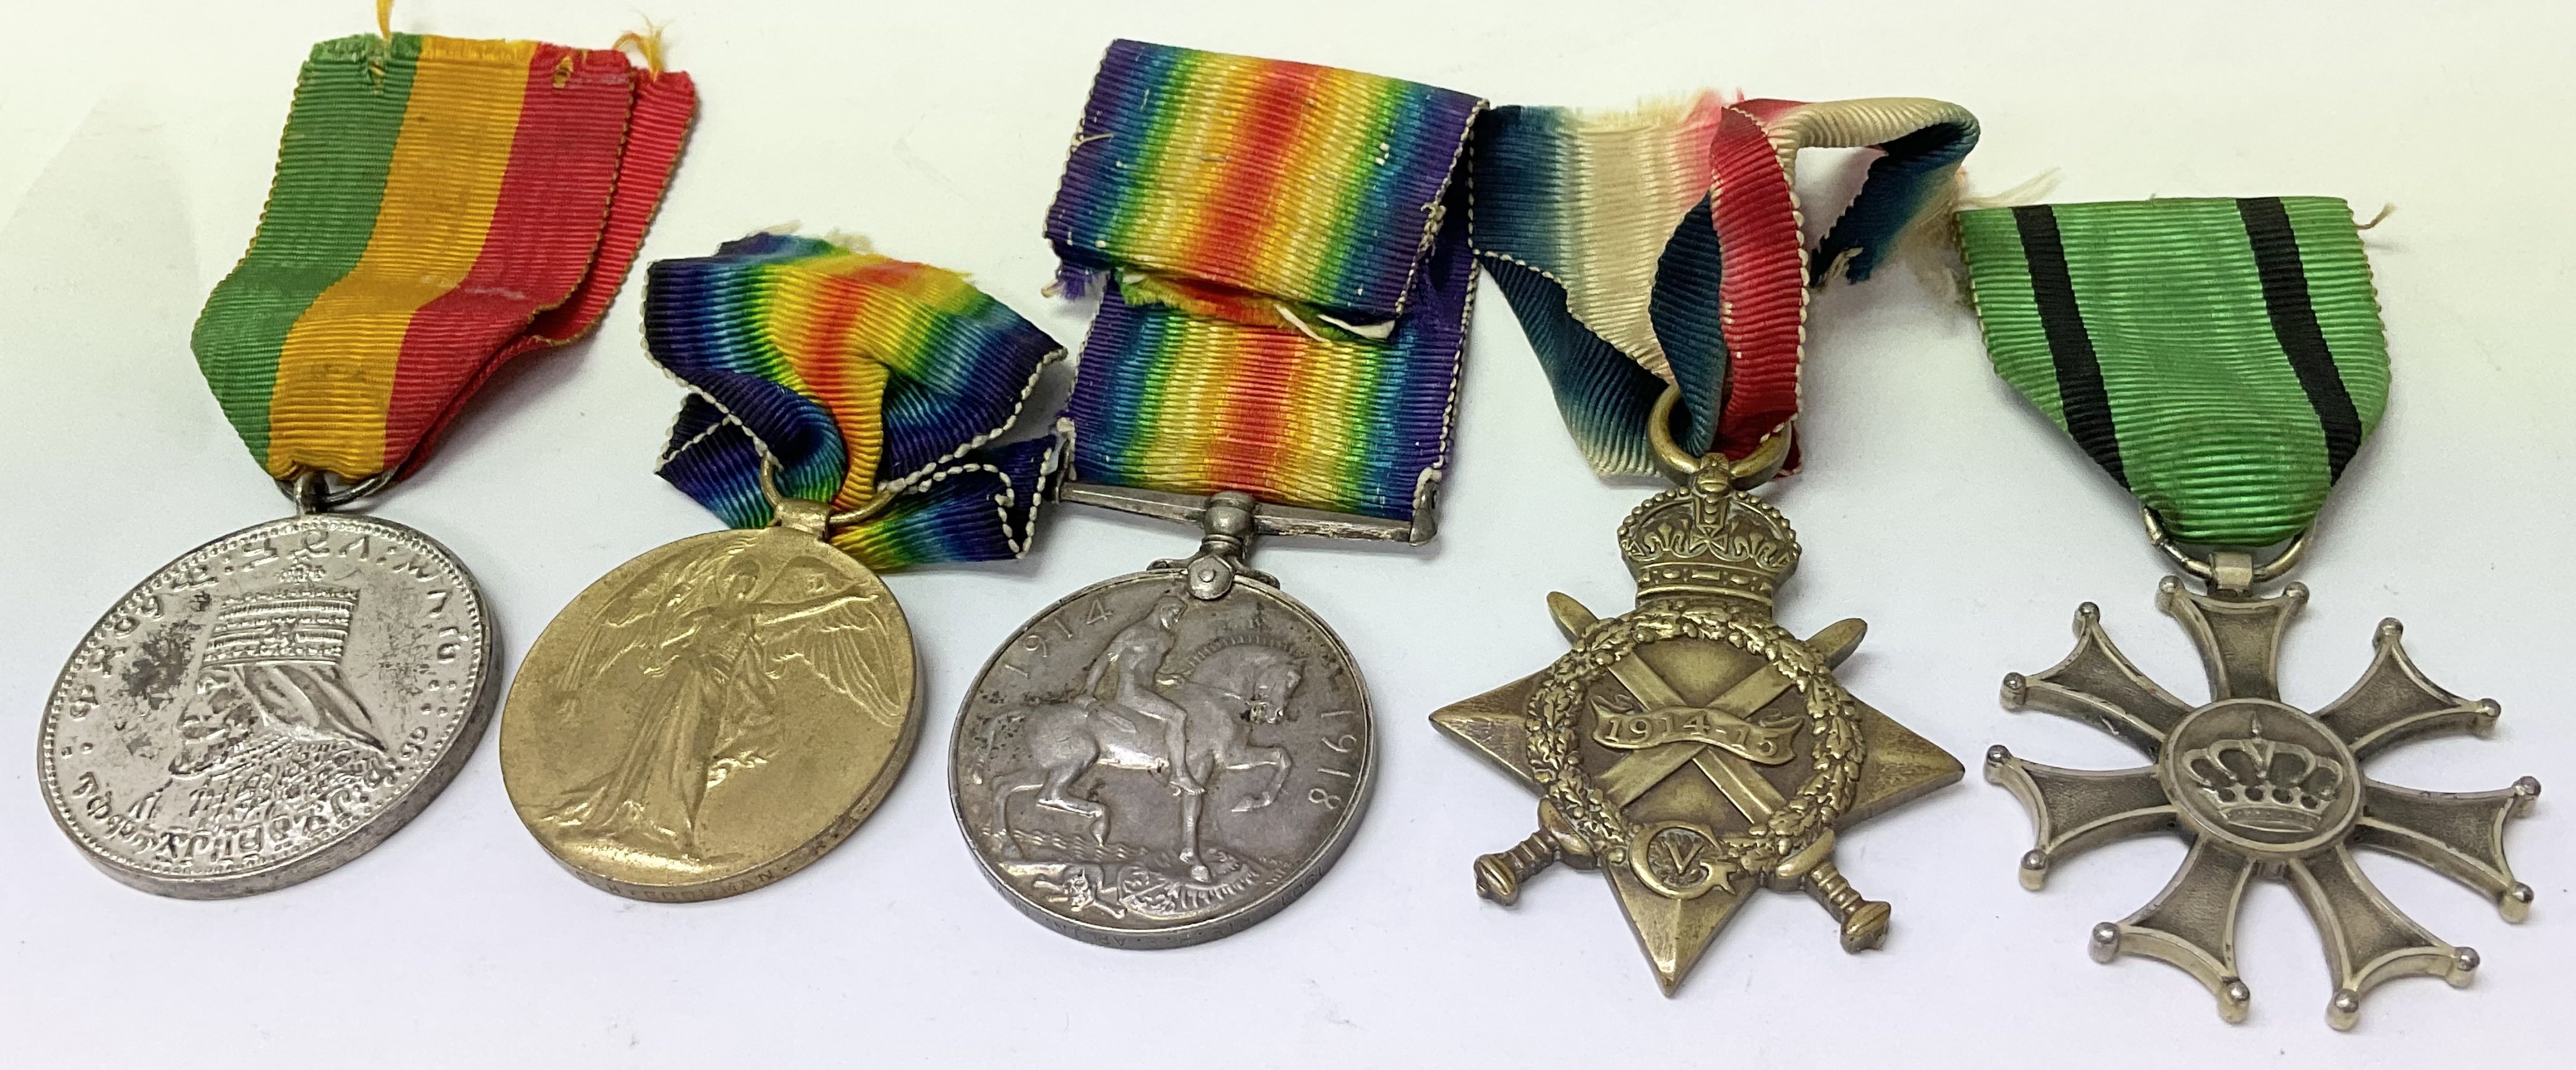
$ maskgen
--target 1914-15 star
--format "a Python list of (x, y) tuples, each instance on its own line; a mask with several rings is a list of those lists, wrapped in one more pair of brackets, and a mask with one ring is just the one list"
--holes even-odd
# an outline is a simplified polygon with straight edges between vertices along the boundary
[[(1603, 870), (1665, 993), (1671, 996), (1723, 926), (1756, 887), (1804, 891), (1818, 900), (1840, 925), (1843, 948), (1855, 952), (1880, 946), (1889, 925), (1889, 904), (1861, 897), (1831, 860), (1836, 829), (1868, 820), (1958, 780), (1964, 771), (1954, 758), (1878, 711), (1853, 701), (1854, 730), (1866, 753), (1848, 802), (1827, 827), (1771, 872), (1740, 874), (1689, 849), (1706, 843), (1701, 828), (1738, 834), (1768, 820), (1790, 802), (1783, 793), (1811, 765), (1817, 742), (1798, 743), (1810, 727), (1791, 719), (1778, 739), (1726, 748), (1685, 741), (1644, 748), (1606, 762), (1590, 782), (1638, 826), (1643, 852), (1630, 864), (1599, 865), (1589, 849), (1565, 854), (1547, 841), (1568, 835), (1542, 808), (1542, 830), (1513, 851), (1478, 859), (1479, 891), (1507, 905), (1517, 899), (1519, 883), (1561, 855), (1569, 864)], [(1714, 720), (1764, 727), (1801, 704), (1800, 692), (1758, 657), (1716, 642), (1679, 639), (1648, 643), (1603, 666), (1604, 684), (1649, 709), (1695, 711)], [(1433, 715), (1434, 724), (1535, 788), (1544, 780), (1532, 756), (1531, 698), (1548, 676), (1543, 672), (1445, 708)], [(1803, 641), (1826, 666), (1840, 663), (1858, 645), (1866, 629), (1860, 620), (1844, 620)], [(1568, 638), (1581, 644), (1605, 623), (1567, 595), (1551, 594), (1548, 607)]]
[(2225, 1020), (2244, 1021), (2251, 996), (2235, 965), (2234, 930), (2246, 886), (2257, 876), (2286, 881), (2317, 923), (2336, 983), (2326, 1017), (2339, 1030), (2354, 1025), (2364, 993), (2396, 977), (2428, 973), (2465, 987), (2480, 961), (2475, 950), (2445, 943), (2397, 910), (2354, 863), (2353, 847), (2375, 848), (2418, 862), (2493, 897), (2507, 921), (2522, 921), (2534, 894), (2509, 869), (2502, 842), (2505, 824), (2530, 812), (2541, 785), (2527, 776), (2504, 790), (2465, 794), (2422, 791), (2380, 783), (2363, 775), (2359, 762), (2402, 741), (2439, 734), (2489, 735), (2500, 711), (2493, 701), (2463, 699), (2431, 683), (2402, 652), (2397, 620), (2380, 624), (2371, 668), (2341, 697), (2312, 714), (2279, 702), (2275, 662), (2281, 633), (2308, 593), (2297, 583), (2271, 598), (2196, 594), (2169, 576), (2157, 604), (2187, 630), (2207, 667), (2212, 700), (2196, 707), (2168, 693), (2137, 670), (2102, 631), (2097, 607), (2087, 602), (2075, 616), (2076, 648), (2062, 663), (2035, 676), (2008, 675), (2002, 691), (2007, 708), (2038, 708), (2092, 723), (2144, 751), (2153, 763), (2133, 770), (2082, 771), (2028, 763), (1997, 745), (1986, 755), (1986, 777), (2016, 794), (2032, 814), (2037, 844), (2020, 863), (2024, 886), (2037, 891), (2056, 863), (2099, 844), (2146, 833), (2177, 831), (2192, 841), (2188, 856), (2162, 893), (2124, 921), (2095, 926), (2089, 948), (2099, 962), (2134, 953), (2186, 969), (2211, 989)]

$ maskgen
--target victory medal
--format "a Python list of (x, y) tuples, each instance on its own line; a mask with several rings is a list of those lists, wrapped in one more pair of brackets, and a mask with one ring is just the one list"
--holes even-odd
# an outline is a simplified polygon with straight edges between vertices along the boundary
[[(1436, 712), (1433, 722), (1539, 791), (1538, 830), (1517, 846), (1475, 861), (1477, 891), (1508, 906), (1530, 878), (1558, 860), (1606, 875), (1667, 995), (1673, 993), (1719, 929), (1755, 888), (1806, 892), (1835, 919), (1846, 952), (1879, 947), (1889, 927), (1889, 904), (1864, 898), (1833, 862), (1837, 831), (1960, 778), (1958, 761), (1848, 694), (1831, 671), (1860, 643), (1864, 622), (1846, 619), (1802, 640), (1772, 621), (1773, 597), (1800, 560), (1797, 540), (1783, 514), (1750, 493), (1790, 460), (1810, 254), (1801, 245), (1790, 175), (1800, 146), (1871, 146), (1884, 150), (1860, 196), (1816, 252), (1818, 282), (1838, 272), (1865, 279), (1908, 223), (1940, 204), (1976, 134), (1975, 119), (1954, 106), (1922, 100), (1722, 104), (1707, 94), (1685, 109), (1647, 116), (1582, 116), (1556, 109), (1498, 108), (1479, 132), (1477, 248), (1518, 312), (1586, 456), (1604, 473), (1664, 472), (1682, 485), (1648, 499), (1621, 524), (1617, 542), (1639, 587), (1636, 609), (1605, 621), (1567, 595), (1550, 594), (1548, 608), (1574, 648), (1545, 671)], [(1670, 241), (1619, 249), (1601, 235), (1652, 233)], [(1675, 410), (1687, 413), (1689, 449), (1675, 441)], [(1641, 197), (1601, 198), (1599, 190), (1635, 188)]]
[(2033, 206), (1963, 212), (1958, 219), (1993, 365), (2142, 502), (2149, 539), (2205, 591), (2166, 576), (2156, 602), (2189, 636), (2208, 672), (2209, 702), (2180, 700), (2138, 671), (2113, 645), (2090, 602), (2076, 612), (2076, 649), (2049, 671), (2004, 678), (2004, 705), (2053, 711), (2096, 726), (2143, 751), (2149, 766), (2100, 773), (2028, 763), (1998, 745), (1986, 754), (1986, 778), (2011, 790), (2029, 810), (2038, 842), (2020, 861), (2021, 883), (2035, 891), (2065, 858), (2123, 837), (2174, 831), (2192, 847), (2164, 890), (2125, 920), (2094, 926), (2089, 950), (2102, 963), (2130, 953), (2175, 964), (2210, 988), (2226, 1021), (2244, 1021), (2252, 993), (2235, 968), (2234, 929), (2246, 888), (2258, 876), (2286, 881), (2319, 926), (2334, 983), (2326, 1014), (2334, 1029), (2352, 1028), (2366, 992), (2393, 978), (2426, 973), (2465, 987), (2480, 961), (2475, 950), (2443, 942), (2399, 911), (2354, 862), (2353, 847), (2376, 848), (2430, 867), (2494, 898), (2505, 920), (2525, 918), (2534, 890), (2514, 878), (2502, 848), (2506, 822), (2529, 813), (2541, 787), (2529, 776), (2502, 790), (2465, 794), (2414, 790), (2369, 779), (2360, 763), (2389, 747), (2428, 735), (2491, 734), (2501, 707), (2456, 696), (2431, 682), (2401, 649), (2398, 621), (2380, 623), (2371, 667), (2343, 696), (2312, 712), (2284, 701), (2276, 672), (2280, 636), (2309, 593), (2301, 583), (2261, 596), (2305, 555), (2315, 515), (2385, 407), (2390, 368), (2366, 255), (2346, 203), (2323, 197), (2255, 197)]
[(906, 618), (876, 571), (923, 564), (1017, 558), (1026, 548), (1029, 518), (1058, 465), (1055, 439), (988, 445), (1013, 424), (1043, 368), (1063, 354), (1047, 335), (952, 272), (819, 239), (762, 233), (726, 244), (712, 257), (659, 261), (647, 273), (644, 337), (655, 362), (689, 388), (658, 472), (731, 526), (651, 550), (594, 583), (559, 614), (529, 651), (502, 715), (501, 756), (507, 789), (527, 829), (578, 878), (605, 891), (649, 901), (694, 901), (748, 892), (802, 869), (848, 837), (892, 788), (918, 737), (919, 676)]
[(1452, 180), (1480, 100), (1460, 93), (1351, 71), (1119, 41), (1104, 58), (1047, 225), (1068, 291), (1102, 293), (1067, 408), (1076, 476), (1064, 499), (1198, 526), (1199, 553), (1077, 590), (1024, 625), (984, 666), (952, 732), (951, 787), (958, 819), (990, 879), (1026, 915), (1075, 938), (1128, 948), (1169, 948), (1227, 936), (1272, 915), (1311, 887), (1340, 854), (1369, 798), (1376, 745), (1367, 691), (1356, 662), (1327, 625), (1245, 561), (1259, 535), (1425, 541), (1431, 537), (1474, 269)]
[(476, 41), (389, 33), (318, 43), (300, 74), (269, 202), (244, 260), (209, 296), (192, 341), (202, 372), (235, 429), (297, 513), (229, 535), (187, 553), (132, 589), (83, 640), (55, 686), (42, 721), (38, 776), (58, 824), (109, 876), (140, 889), (183, 898), (238, 897), (294, 884), (346, 863), (394, 833), (439, 793), (473, 751), (488, 718), (497, 653), (479, 589), (459, 561), (430, 537), (391, 521), (341, 512), (416, 471), (445, 426), (499, 362), (585, 333), (615, 295), (675, 160), (695, 94), (686, 75), (635, 68), (622, 53), (517, 41)]

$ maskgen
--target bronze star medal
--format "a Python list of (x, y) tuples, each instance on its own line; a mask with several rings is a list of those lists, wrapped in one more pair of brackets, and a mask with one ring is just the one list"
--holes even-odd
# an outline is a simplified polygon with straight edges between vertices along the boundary
[(1831, 672), (1860, 642), (1866, 624), (1846, 619), (1802, 641), (1772, 621), (1772, 595), (1795, 566), (1800, 550), (1784, 516), (1743, 489), (1767, 476), (1786, 449), (1783, 434), (1765, 457), (1704, 462), (1686, 485), (1648, 499), (1624, 521), (1618, 540), (1640, 590), (1636, 609), (1604, 621), (1564, 594), (1549, 595), (1550, 610), (1574, 647), (1545, 671), (1435, 712), (1433, 722), (1539, 790), (1539, 831), (1506, 852), (1480, 857), (1475, 867), (1480, 894), (1509, 905), (1522, 883), (1556, 860), (1603, 871), (1668, 995), (1747, 896), (1757, 888), (1807, 892), (1839, 922), (1842, 947), (1853, 952), (1879, 946), (1888, 929), (1889, 906), (1859, 894), (1831, 861), (1837, 829), (1884, 812), (1962, 777), (1957, 760), (1846, 692)]

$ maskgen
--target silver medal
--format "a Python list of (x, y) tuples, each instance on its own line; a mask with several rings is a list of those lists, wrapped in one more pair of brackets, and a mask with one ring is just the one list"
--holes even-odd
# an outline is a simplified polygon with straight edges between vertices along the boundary
[(1200, 519), (1208, 535), (1199, 555), (1089, 586), (1041, 611), (987, 662), (965, 704), (952, 737), (951, 801), (990, 879), (1022, 912), (1060, 932), (1102, 945), (1142, 949), (1178, 947), (1227, 936), (1272, 915), (1312, 886), (1341, 853), (1368, 800), (1374, 763), (1374, 732), (1365, 684), (1343, 644), (1324, 623), (1240, 560), (1253, 528), (1253, 500), (1231, 492), (1209, 500)]
[(210, 899), (257, 894), (309, 879), (357, 857), (399, 829), (445, 786), (472, 752), (489, 718), (495, 664), (488, 619), (474, 581), (449, 551), (416, 530), (363, 516), (313, 512), (244, 529), (188, 552), (132, 589), (84, 638), (51, 692), (40, 734), (39, 781), (59, 825), (109, 876), (136, 888), (177, 898)]

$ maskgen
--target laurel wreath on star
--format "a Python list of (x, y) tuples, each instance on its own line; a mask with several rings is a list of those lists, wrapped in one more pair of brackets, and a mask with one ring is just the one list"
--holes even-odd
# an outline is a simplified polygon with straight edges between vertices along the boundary
[(1776, 812), (1747, 831), (1718, 838), (1717, 858), (1743, 872), (1767, 873), (1833, 825), (1852, 802), (1866, 756), (1856, 701), (1843, 689), (1819, 654), (1771, 621), (1715, 604), (1643, 607), (1594, 627), (1550, 667), (1531, 701), (1530, 761), (1545, 798), (1611, 864), (1625, 864), (1633, 826), (1579, 765), (1577, 717), (1589, 686), (1642, 645), (1679, 638), (1722, 642), (1764, 659), (1802, 694), (1815, 739), (1812, 749), (1814, 771)]

